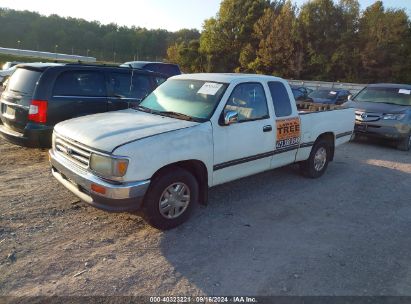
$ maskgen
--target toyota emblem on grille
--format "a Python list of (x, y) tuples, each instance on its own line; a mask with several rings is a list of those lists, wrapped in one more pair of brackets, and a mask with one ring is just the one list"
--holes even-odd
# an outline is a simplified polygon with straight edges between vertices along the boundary
[(361, 116), (362, 119), (366, 119), (368, 117), (366, 113), (362, 113)]

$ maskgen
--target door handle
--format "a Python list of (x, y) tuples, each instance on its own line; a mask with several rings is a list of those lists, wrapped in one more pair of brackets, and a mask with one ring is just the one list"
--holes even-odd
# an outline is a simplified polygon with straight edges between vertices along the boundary
[(263, 127), (263, 132), (271, 132), (272, 130), (272, 126), (271, 125), (267, 125)]

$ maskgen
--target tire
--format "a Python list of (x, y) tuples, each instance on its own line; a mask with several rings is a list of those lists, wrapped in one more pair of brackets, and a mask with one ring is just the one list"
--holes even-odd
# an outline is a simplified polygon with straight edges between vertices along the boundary
[(323, 139), (319, 139), (314, 145), (312, 149), (309, 157), (307, 160), (300, 163), (300, 170), (303, 176), (310, 178), (318, 178), (323, 175), (326, 170), (327, 169), (331, 153), (330, 143)]
[(407, 136), (398, 143), (397, 148), (398, 149), (402, 151), (409, 151), (411, 147), (411, 134), (410, 134)]
[[(143, 207), (143, 217), (149, 225), (160, 230), (168, 230), (177, 227), (188, 219), (193, 208), (193, 205), (198, 202), (199, 194), (199, 186), (197, 181), (191, 173), (178, 167), (173, 167), (167, 169), (156, 176), (153, 180), (145, 197)], [(161, 210), (160, 206), (164, 208)]]
[(358, 142), (359, 140), (359, 135), (357, 133), (353, 132), (351, 138), (350, 137), (350, 142)]

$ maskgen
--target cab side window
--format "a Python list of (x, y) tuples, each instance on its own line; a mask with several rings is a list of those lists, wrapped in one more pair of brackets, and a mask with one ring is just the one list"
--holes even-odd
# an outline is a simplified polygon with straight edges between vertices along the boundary
[(272, 98), (274, 106), (276, 117), (281, 117), (290, 116), (292, 113), (292, 109), (290, 99), (287, 91), (286, 88), (283, 83), (279, 82), (268, 82), (268, 84)]
[(263, 86), (259, 83), (244, 83), (236, 86), (230, 96), (226, 105), (224, 109), (224, 115), (229, 111), (234, 111), (238, 113), (238, 122), (242, 122), (268, 118), (269, 116), (266, 97), (265, 95)]

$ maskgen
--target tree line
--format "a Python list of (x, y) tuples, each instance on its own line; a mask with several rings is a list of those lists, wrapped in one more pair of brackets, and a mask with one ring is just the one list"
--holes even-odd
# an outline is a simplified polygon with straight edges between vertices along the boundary
[(294, 79), (355, 82), (359, 83), (378, 82), (411, 82), (411, 32), (410, 21), (405, 11), (401, 9), (386, 9), (381, 1), (377, 1), (361, 12), (358, 0), (341, 0), (337, 2), (330, 0), (311, 0), (299, 7), (286, 0), (223, 0), (216, 16), (205, 21), (200, 38), (189, 41), (176, 42), (167, 49), (169, 60), (176, 62), (186, 71), (191, 72), (245, 72), (269, 74)]
[(168, 47), (173, 44), (199, 39), (200, 35), (199, 31), (195, 29), (184, 29), (174, 32), (161, 29), (151, 30), (139, 27), (127, 27), (114, 24), (103, 25), (98, 22), (89, 22), (83, 19), (71, 18), (64, 18), (56, 15), (44, 16), (34, 12), (22, 11), (0, 8), (0, 46), (5, 47), (45, 51), (96, 57), (99, 61), (108, 61), (123, 62), (135, 59), (144, 60), (163, 60), (166, 56)]
[(183, 29), (174, 33), (163, 29), (154, 30), (138, 27), (127, 27), (114, 24), (103, 25), (98, 22), (89, 22), (82, 19), (60, 17), (56, 15), (44, 16), (34, 12), (10, 10), (0, 8), (0, 45), (4, 47), (19, 48), (91, 56), (95, 57), (100, 61), (160, 60), (164, 59), (179, 64), (184, 72), (237, 72), (270, 74), (292, 79), (299, 79), (352, 82), (363, 83), (384, 81), (389, 82), (411, 83), (411, 25), (407, 13), (401, 9), (387, 9), (380, 0), (361, 11), (358, 0), (311, 0), (298, 7), (289, 0), (223, 0), (215, 17), (205, 20), (201, 33), (195, 29)]

